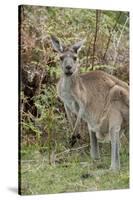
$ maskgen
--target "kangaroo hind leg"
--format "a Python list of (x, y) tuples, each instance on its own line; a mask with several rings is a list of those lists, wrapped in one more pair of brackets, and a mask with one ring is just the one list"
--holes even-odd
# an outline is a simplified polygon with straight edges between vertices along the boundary
[(109, 132), (111, 140), (111, 165), (110, 169), (115, 170), (115, 171), (120, 169), (120, 157), (119, 153), (120, 149), (120, 133), (121, 129), (122, 119), (120, 112), (116, 110), (113, 110), (113, 112), (111, 112), (109, 122)]
[(99, 159), (100, 157), (99, 149), (99, 145), (97, 140), (96, 133), (90, 130), (89, 129), (90, 139), (90, 150), (91, 158), (95, 160), (95, 159)]

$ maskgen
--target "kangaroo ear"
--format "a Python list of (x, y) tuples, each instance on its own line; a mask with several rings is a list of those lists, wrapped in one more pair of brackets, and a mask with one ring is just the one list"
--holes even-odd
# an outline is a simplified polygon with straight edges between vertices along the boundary
[(62, 53), (63, 51), (63, 47), (58, 39), (53, 35), (51, 35), (51, 39), (52, 45), (55, 51)]
[(83, 40), (78, 42), (73, 45), (72, 47), (76, 54), (80, 49), (81, 49), (85, 41), (85, 39)]

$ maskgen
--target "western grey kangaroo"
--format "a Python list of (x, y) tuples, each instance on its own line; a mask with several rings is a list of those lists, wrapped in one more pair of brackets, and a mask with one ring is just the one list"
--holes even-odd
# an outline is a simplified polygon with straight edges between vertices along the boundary
[[(73, 129), (72, 139), (76, 138), (77, 130), (81, 119), (87, 122), (90, 136), (90, 152), (93, 159), (99, 159), (99, 147), (97, 139), (109, 139), (111, 142), (111, 170), (120, 170), (120, 158), (119, 154), (120, 142), (120, 136), (125, 127), (128, 126), (129, 116), (129, 88), (127, 84), (113, 76), (106, 73), (102, 71), (92, 71), (87, 73), (79, 74), (78, 52), (83, 45), (84, 41), (80, 41), (68, 47), (64, 46), (60, 42), (55, 36), (51, 36), (51, 39), (53, 47), (60, 55), (62, 74), (57, 86), (57, 91), (59, 96), (63, 102), (70, 123)], [(70, 112), (76, 114), (77, 118), (74, 127), (73, 125)]]

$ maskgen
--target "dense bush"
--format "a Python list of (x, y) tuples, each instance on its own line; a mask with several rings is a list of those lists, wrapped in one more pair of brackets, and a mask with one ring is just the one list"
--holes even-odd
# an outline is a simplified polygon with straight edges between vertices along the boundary
[[(51, 47), (50, 34), (53, 34), (60, 38), (61, 41), (66, 44), (70, 44), (83, 38), (86, 38), (86, 43), (80, 54), (81, 72), (86, 71), (100, 69), (111, 73), (128, 82), (129, 49), (129, 17), (127, 12), (123, 12), (95, 10), (82, 9), (62, 8), (27, 6), (21, 6), (19, 10), (20, 14), (19, 30), (20, 34), (20, 53), (21, 95), (20, 99), (21, 101), (21, 134), (22, 144), (29, 145), (34, 144), (41, 149), (45, 150), (53, 148), (59, 149), (60, 142), (64, 145), (66, 145), (67, 140), (71, 132), (65, 114), (63, 105), (57, 97), (55, 85), (60, 75), (60, 70), (58, 60), (58, 56)], [(80, 128), (86, 130), (86, 125), (82, 123)], [(83, 143), (84, 135), (80, 142)]]

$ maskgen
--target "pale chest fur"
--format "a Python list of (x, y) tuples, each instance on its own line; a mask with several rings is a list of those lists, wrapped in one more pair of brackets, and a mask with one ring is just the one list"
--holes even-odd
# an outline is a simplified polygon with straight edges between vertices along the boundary
[(68, 79), (68, 80), (61, 79), (58, 84), (57, 89), (58, 94), (61, 99), (63, 102), (71, 111), (72, 112), (76, 114), (77, 114), (79, 110), (79, 106), (76, 99), (75, 95), (73, 93), (72, 89), (72, 85), (71, 80)]

